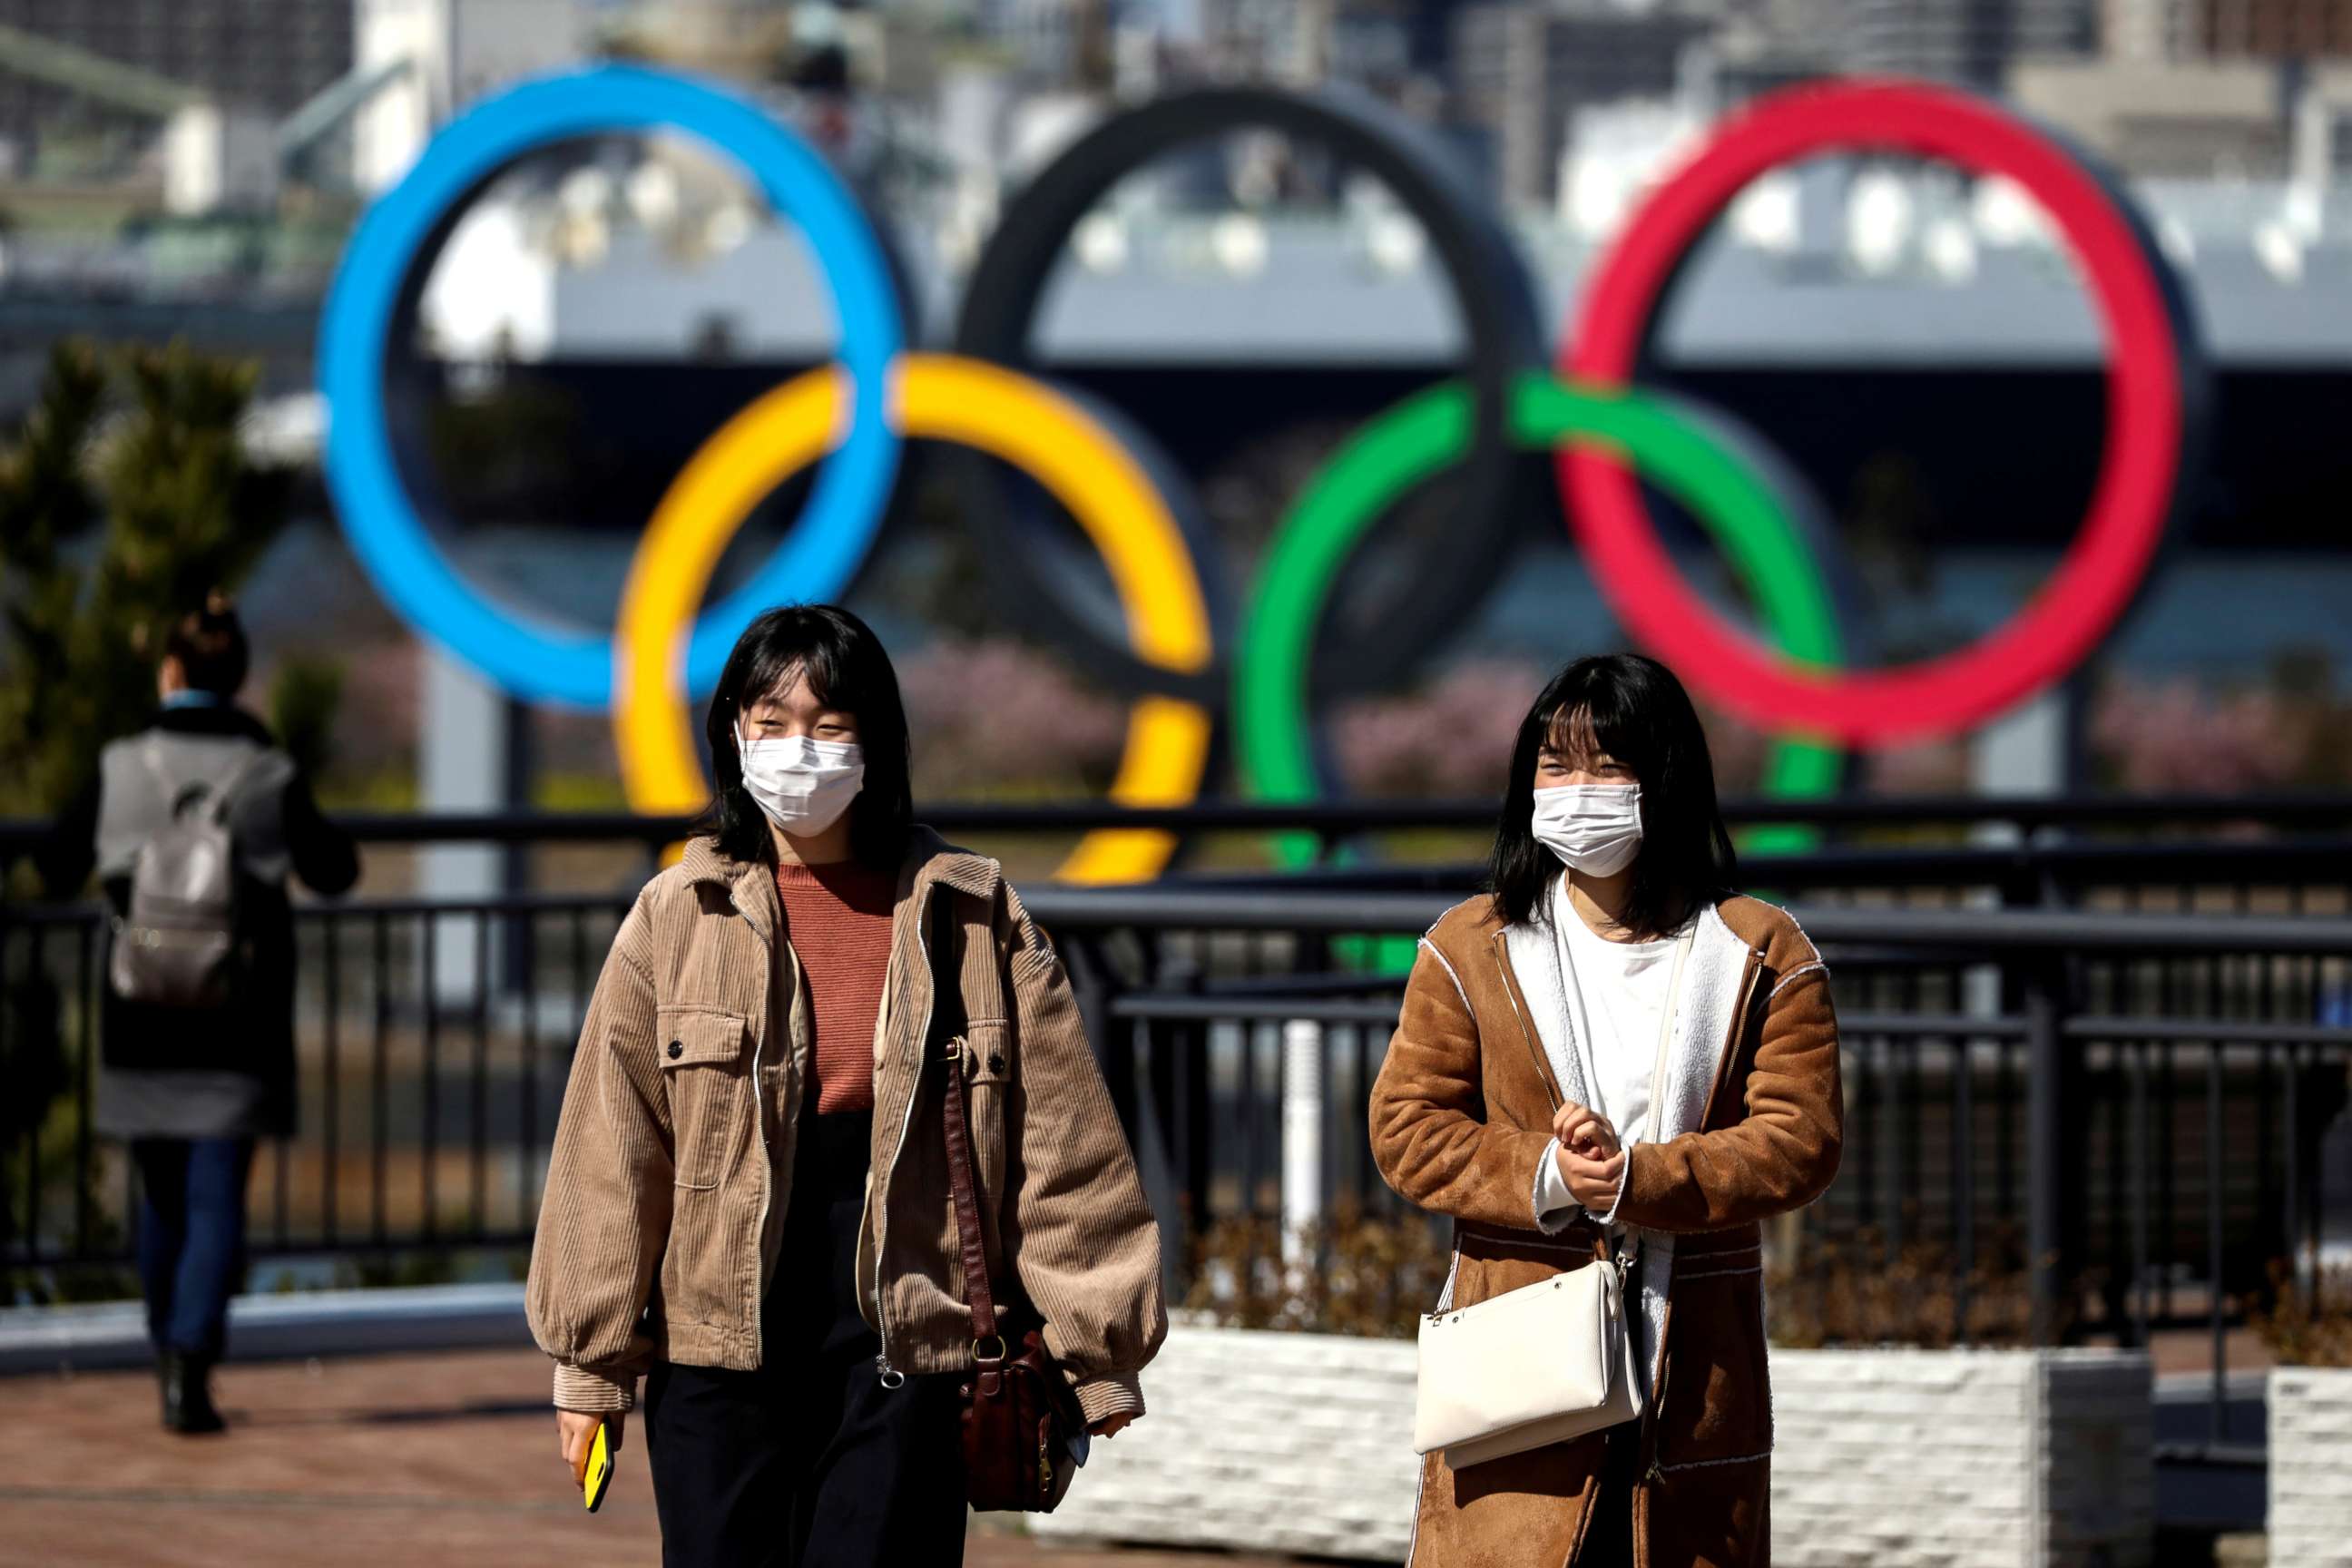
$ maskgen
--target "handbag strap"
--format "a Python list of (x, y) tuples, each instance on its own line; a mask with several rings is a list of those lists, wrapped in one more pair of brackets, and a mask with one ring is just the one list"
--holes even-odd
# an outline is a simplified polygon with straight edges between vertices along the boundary
[[(1650, 1128), (1655, 1129), (1661, 1114), (1674, 1024), (1678, 1012), (1682, 981), (1689, 953), (1694, 946), (1697, 922), (1695, 917), (1686, 923), (1677, 942), (1661, 1016), (1647, 1110)], [(1574, 973), (1573, 962), (1562, 939), (1559, 949), (1567, 983), (1577, 986), (1580, 998), (1583, 995), (1582, 981)], [(1598, 1063), (1591, 1054), (1591, 1044), (1573, 1035), (1585, 1050), (1585, 1070), (1592, 1080), (1591, 1090), (1598, 1090)], [(1635, 1233), (1629, 1227), (1617, 1260), (1625, 1264), (1639, 1248)], [(1580, 919), (1563, 897), (1554, 913), (1555, 920)], [(1589, 1022), (1591, 1009), (1584, 1008)]]
[[(1648, 1120), (1647, 1130), (1654, 1132), (1662, 1114), (1664, 1086), (1674, 1022), (1677, 1014), (1685, 962), (1695, 942), (1696, 921), (1692, 920), (1678, 941), (1662, 1016), (1646, 1116)], [(1621, 1266), (1627, 1266), (1641, 1251), (1639, 1230), (1626, 1225), (1624, 1242), (1617, 1251)], [(1626, 1159), (1630, 1162), (1630, 1150), (1624, 1151)]]
[[(1008, 1351), (1000, 1332), (991, 1281), (984, 1229), (982, 1223), (970, 1131), (969, 1099), (962, 1065), (963, 1042), (961, 1034), (938, 1026), (944, 1013), (939, 1002), (949, 995), (948, 980), (961, 973), (959, 945), (961, 923), (955, 919), (949, 894), (935, 887), (930, 893), (934, 1037), (944, 1043), (925, 1049), (943, 1064), (947, 1084), (942, 1098), (944, 1138), (965, 1297), (971, 1313), (974, 1362), (983, 1364), (1004, 1360)], [(994, 1355), (982, 1352), (993, 1341)]]
[(1655, 1131), (1662, 1112), (1665, 1076), (1668, 1064), (1673, 1026), (1678, 1011), (1682, 980), (1687, 958), (1695, 943), (1696, 919), (1688, 922), (1677, 943), (1673, 969), (1670, 974), (1661, 1022), (1647, 1110), (1649, 1130)]
[[(1649, 1105), (1653, 1127), (1662, 1100), (1674, 1024), (1678, 1011), (1682, 979), (1688, 956), (1695, 943), (1696, 918), (1687, 921), (1677, 941), (1661, 1018), (1654, 1064)], [(1598, 1094), (1599, 1067), (1591, 1044), (1571, 1027), (1570, 1037), (1573, 1047), (1581, 1050), (1589, 1094)], [(1584, 996), (1582, 982), (1577, 974), (1564, 936), (1557, 940), (1556, 948), (1566, 984), (1576, 985), (1580, 1000)], [(1563, 895), (1553, 911), (1554, 921), (1580, 919)], [(1584, 1009), (1589, 1023), (1591, 1012), (1589, 1006)]]

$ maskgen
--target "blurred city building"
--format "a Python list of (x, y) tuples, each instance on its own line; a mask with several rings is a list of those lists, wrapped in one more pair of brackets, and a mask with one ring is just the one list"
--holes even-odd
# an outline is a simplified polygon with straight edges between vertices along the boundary
[[(1909, 49), (1910, 67), (1980, 86), (1992, 72), (2012, 101), (2094, 147), (2126, 176), (2193, 289), (2218, 366), (2253, 376), (2324, 372), (2352, 358), (2352, 249), (2343, 175), (2352, 65), (2331, 58), (2335, 10), (2152, 0), (1959, 6), (1942, 34), (1916, 6), (1907, 44), (1862, 0), (1372, 0), (1296, 5), (1256, 0), (938, 0), (934, 5), (837, 5), (765, 0), (352, 0), (327, 47), (289, 24), (269, 97), (213, 65), (225, 46), (185, 41), (205, 28), (98, 28), (82, 11), (0, 0), (0, 100), (36, 126), (0, 183), (0, 406), (20, 410), (59, 331), (148, 339), (178, 332), (265, 361), (264, 429), (297, 457), (324, 426), (311, 395), (310, 337), (320, 298), (362, 194), (397, 177), (436, 126), (515, 78), (604, 54), (726, 75), (820, 142), (884, 214), (903, 255), (922, 340), (939, 342), (1011, 190), (1114, 104), (1202, 80), (1317, 80), (1383, 98), (1446, 135), (1502, 200), (1557, 321), (1605, 243), (1672, 159), (1717, 117), (1762, 92), (1860, 64), (1859, 49)], [(1129, 376), (1238, 362), (1299, 374), (1302, 417), (1367, 365), (1417, 374), (1452, 361), (1461, 327), (1417, 226), (1376, 185), (1267, 136), (1181, 151), (1117, 185), (1076, 228), (1037, 335), (1048, 357)], [(678, 137), (599, 139), (533, 156), (478, 201), (448, 237), (425, 294), (425, 347), (485, 396), (509, 370), (592, 380), (605, 366), (677, 362), (747, 378), (823, 357), (834, 330), (821, 279), (729, 161)], [(2040, 216), (2009, 184), (1881, 161), (1831, 160), (1769, 175), (1741, 198), (1661, 334), (1660, 353), (1695, 375), (2092, 368), (2097, 324)], [(123, 156), (79, 165), (52, 154), (71, 124), (107, 125)], [(246, 30), (268, 7), (219, 3), (206, 16)], [(2290, 61), (2261, 53), (2282, 36), (2315, 40)]]
[(332, 0), (0, 0), (0, 166), (14, 174), (89, 178), (119, 174), (151, 146), (162, 122), (190, 103), (205, 100), (226, 111), (283, 118), (350, 69), (353, 60), (354, 6)]
[(1831, 58), (1840, 68), (1922, 77), (1991, 90), (2000, 89), (2012, 67), (2025, 59), (2084, 55), (2096, 49), (2096, 0), (1851, 0), (1843, 27), (1828, 37), (1843, 39), (1843, 47), (1832, 45)]
[(576, 0), (353, 0), (355, 62), (364, 74), (397, 73), (354, 111), (352, 168), (361, 190), (373, 194), (397, 181), (436, 128), (465, 105), (518, 79), (576, 61), (585, 52), (590, 8)]
[(1576, 115), (1589, 107), (1628, 100), (1659, 100), (1675, 94), (1680, 63), (1691, 43), (1710, 34), (1719, 19), (1719, 6), (1664, 5), (1636, 11), (1606, 0), (1580, 0), (1575, 4), (1496, 4), (1467, 6), (1455, 21), (1453, 82), (1461, 118), (1486, 133), (1493, 151), (1496, 180), (1506, 202), (1532, 205), (1548, 204), (1556, 193), (1560, 163)]
[[(1504, 201), (1557, 302), (1656, 174), (1701, 127), (1764, 90), (1868, 64), (1990, 85), (2094, 147), (2127, 176), (2190, 277), (2223, 361), (2308, 360), (2345, 349), (2343, 183), (2352, 62), (2335, 63), (2352, 2), (2293, 6), (2221, 0), (1929, 0), (1898, 6), (1870, 0), (969, 0), (856, 6), (763, 0), (367, 0), (304, 5), (232, 0), (162, 9), (0, 3), (0, 179), (9, 219), (0, 258), (0, 403), (28, 384), (20, 366), (67, 310), (101, 335), (185, 328), (272, 358), (275, 385), (306, 382), (307, 323), (360, 199), (399, 175), (436, 125), (515, 78), (605, 53), (731, 76), (824, 145), (888, 216), (934, 331), (1011, 188), (1112, 103), (1205, 79), (1323, 80), (1382, 96), (1444, 132)], [(1263, 138), (1181, 153), (1112, 193), (1074, 237), (1072, 276), (1044, 331), (1077, 353), (1433, 363), (1454, 331), (1410, 223), (1380, 194)], [(505, 184), (451, 238), (427, 315), (444, 352), (562, 355), (577, 345), (750, 357), (823, 339), (823, 304), (789, 235), (767, 220), (725, 162), (659, 137), (546, 155)], [(2090, 354), (2090, 326), (2031, 210), (2000, 183), (1852, 163), (1761, 181), (1731, 215), (1731, 243), (1697, 306), (1673, 325), (1692, 353), (1798, 360)], [(1259, 284), (1245, 294), (1199, 288), (1241, 267)]]
[(2179, 0), (2138, 0), (2167, 14), (2168, 20), (2183, 13), (2193, 47), (2218, 58), (2244, 57), (2279, 58), (2352, 56), (2352, 5), (2343, 0), (2203, 0), (2198, 4)]

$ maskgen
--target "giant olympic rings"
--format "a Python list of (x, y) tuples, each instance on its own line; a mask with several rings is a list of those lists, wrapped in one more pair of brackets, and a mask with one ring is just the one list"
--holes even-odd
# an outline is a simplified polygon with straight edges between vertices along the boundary
[[(1340, 568), (1374, 521), (1406, 491), (1461, 458), (1471, 443), (1469, 400), (1461, 384), (1444, 384), (1399, 404), (1352, 436), (1306, 487), (1270, 544), (1236, 658), (1234, 698), (1239, 760), (1252, 793), (1275, 800), (1311, 800), (1321, 792), (1309, 735), (1307, 668), (1317, 625)], [(1704, 523), (1736, 571), (1782, 652), (1811, 663), (1836, 664), (1844, 654), (1835, 608), (1811, 556), (1819, 525), (1792, 512), (1792, 502), (1744, 454), (1661, 397), (1627, 391), (1593, 392), (1538, 373), (1517, 382), (1509, 406), (1514, 443), (1534, 450), (1604, 447), (1619, 452)], [(1816, 794), (1833, 785), (1840, 757), (1835, 749), (1782, 737), (1769, 770), (1780, 790)]]
[(2143, 584), (2178, 501), (2191, 419), (2201, 412), (2202, 361), (2193, 320), (2152, 236), (2113, 181), (2011, 116), (1958, 92), (1908, 84), (1870, 83), (1790, 89), (1733, 119), (1646, 201), (1589, 284), (1559, 359), (1565, 374), (1600, 385), (1623, 384), (1634, 375), (1662, 301), (1712, 219), (1755, 176), (1792, 160), (1829, 151), (1887, 151), (1942, 159), (1979, 174), (2004, 174), (2034, 196), (2056, 225), (2090, 282), (2108, 346), (2109, 438), (2085, 522), (2054, 574), (2015, 617), (1969, 648), (1915, 667), (1843, 674), (1776, 657), (1717, 619), (1686, 585), (1649, 525), (1633, 476), (1607, 457), (1570, 447), (1558, 457), (1567, 510), (1580, 544), (1621, 621), (1696, 687), (1761, 728), (1796, 727), (1871, 746), (1964, 729), (2040, 690), (2091, 654)]
[(755, 103), (722, 89), (646, 68), (607, 67), (530, 80), (483, 101), (440, 131), (403, 180), (368, 210), (348, 246), (321, 314), (319, 352), (320, 386), (331, 413), (324, 468), (352, 549), (395, 610), (426, 636), (517, 698), (599, 707), (611, 700), (612, 646), (604, 636), (531, 626), (480, 594), (455, 572), (433, 542), (425, 518), (403, 482), (383, 396), (388, 353), (396, 327), (412, 317), (425, 278), (417, 261), (437, 247), (468, 202), (517, 158), (552, 142), (600, 133), (662, 128), (689, 132), (738, 160), (773, 205), (797, 221), (833, 293), (841, 326), (841, 357), (856, 387), (841, 444), (822, 469), (805, 511), (777, 554), (698, 626), (688, 664), (688, 682), (699, 689), (714, 681), (735, 638), (758, 611), (782, 599), (835, 597), (862, 561), (882, 521), (896, 468), (898, 439), (884, 414), (885, 374), (904, 342), (898, 299), (882, 247), (856, 201), (816, 153)]
[[(1381, 635), (1349, 644), (1333, 670), (1349, 688), (1374, 689), (1406, 670), (1482, 594), (1491, 562), (1509, 540), (1516, 468), (1507, 430), (1510, 387), (1520, 375), (1545, 363), (1544, 331), (1535, 287), (1502, 220), (1421, 125), (1360, 92), (1298, 92), (1234, 85), (1183, 91), (1108, 118), (1060, 153), (1006, 207), (967, 284), (955, 333), (956, 353), (1024, 369), (1034, 364), (1030, 339), (1043, 297), (1072, 229), (1120, 178), (1174, 148), (1238, 131), (1273, 131), (1325, 149), (1376, 178), (1421, 226), (1460, 312), (1468, 383), (1475, 394), (1475, 440), (1463, 460), (1467, 481), (1449, 550), (1414, 574), (1409, 590), (1374, 616)], [(1032, 600), (1043, 622), (1100, 668), (1107, 628), (1118, 625), (1116, 606), (1102, 603), (1086, 563), (1066, 560), (1054, 533), (1024, 523), (1031, 515), (1018, 507), (979, 507), (972, 519), (987, 562), (1015, 597)], [(1164, 675), (1145, 669), (1137, 676), (1144, 689), (1167, 689)]]
[[(806, 373), (762, 396), (732, 418), (692, 458), (658, 506), (625, 588), (619, 623), (615, 731), (631, 802), (646, 812), (694, 810), (709, 795), (688, 725), (677, 653), (722, 551), (760, 500), (827, 449), (841, 424), (844, 374), (829, 368)], [(890, 416), (902, 435), (958, 442), (1002, 458), (1038, 479), (1086, 529), (1109, 567), (1134, 648), (1155, 668), (1190, 678), (1208, 667), (1212, 651), (1207, 600), (1174, 517), (1135, 458), (1080, 407), (1025, 375), (953, 356), (909, 354), (894, 366)], [(1178, 805), (1194, 798), (1206, 768), (1213, 721), (1202, 705), (1176, 698), (1142, 696), (1131, 707), (1127, 744), (1111, 796), (1125, 805)], [(1155, 876), (1175, 848), (1171, 835), (1145, 830), (1103, 830), (1088, 835), (1060, 869), (1066, 880), (1126, 881)]]
[[(2095, 172), (1997, 110), (1950, 92), (1887, 84), (1791, 90), (1733, 120), (1633, 217), (1589, 289), (1561, 383), (1546, 376), (1533, 288), (1505, 228), (1403, 121), (1357, 102), (1241, 89), (1182, 94), (1113, 118), (1077, 142), (1013, 203), (969, 285), (952, 355), (909, 354), (882, 245), (852, 196), (793, 133), (733, 93), (657, 71), (609, 67), (522, 84), (455, 121), (356, 231), (321, 321), (320, 378), (333, 415), (326, 466), (343, 526), (388, 601), (425, 634), (520, 699), (613, 705), (625, 784), (640, 810), (686, 810), (707, 793), (684, 705), (709, 684), (740, 627), (769, 602), (840, 595), (875, 542), (903, 437), (944, 438), (1024, 468), (1062, 503), (1108, 569), (1111, 591), (1062, 538), (983, 507), (974, 520), (991, 571), (1020, 574), (1011, 602), (1087, 658), (1132, 704), (1115, 798), (1178, 805), (1197, 795), (1213, 752), (1213, 702), (1233, 702), (1244, 777), (1259, 792), (1294, 798), (1315, 784), (1308, 730), (1317, 621), (1338, 569), (1394, 499), (1424, 476), (1459, 465), (1470, 480), (1465, 523), (1401, 605), (1382, 607), (1381, 637), (1335, 661), (1348, 684), (1391, 677), (1474, 603), (1507, 537), (1515, 446), (1555, 445), (1573, 533), (1625, 627), (1717, 700), (1777, 736), (1772, 792), (1808, 795), (1834, 785), (1837, 742), (1874, 746), (1988, 718), (2088, 654), (2146, 574), (2193, 447), (2202, 363), (2180, 291), (2128, 203)], [(1828, 581), (1814, 576), (1801, 495), (1703, 411), (1632, 391), (1654, 314), (1706, 224), (1749, 178), (1786, 160), (1828, 150), (1906, 151), (2009, 175), (2043, 203), (2091, 279), (2110, 347), (2111, 436), (2089, 521), (2055, 577), (2013, 622), (1974, 648), (1923, 667), (1848, 675)], [(770, 391), (723, 426), (675, 479), (638, 548), (614, 638), (522, 624), (455, 575), (402, 484), (383, 396), (387, 345), (414, 315), (425, 256), (497, 173), (533, 148), (570, 137), (667, 127), (692, 132), (734, 156), (808, 237), (840, 311), (841, 362)], [(1466, 376), (1398, 406), (1342, 448), (1293, 509), (1255, 585), (1229, 671), (1210, 541), (1186, 486), (1143, 437), (1018, 370), (1050, 268), (1071, 226), (1118, 176), (1173, 145), (1243, 127), (1322, 140), (1383, 179), (1424, 227), (1460, 300), (1469, 348)], [(1626, 460), (1695, 511), (1757, 601), (1773, 649), (1715, 621), (1652, 533)], [(718, 557), (758, 501), (793, 472), (822, 459), (812, 498), (774, 557), (719, 605), (699, 608)], [(1088, 836), (1063, 872), (1084, 880), (1149, 877), (1173, 851), (1168, 835), (1118, 831)]]

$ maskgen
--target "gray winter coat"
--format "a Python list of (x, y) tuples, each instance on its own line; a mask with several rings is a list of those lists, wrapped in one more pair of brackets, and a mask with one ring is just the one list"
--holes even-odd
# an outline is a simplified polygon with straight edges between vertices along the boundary
[(320, 817), (306, 783), (264, 726), (233, 706), (166, 708), (151, 727), (104, 748), (97, 787), (61, 819), (43, 866), (53, 894), (78, 893), (94, 865), (113, 910), (125, 909), (132, 857), (169, 816), (171, 795), (193, 782), (225, 784), (247, 768), (230, 816), (245, 884), (241, 900), (257, 949), (247, 993), (226, 1009), (203, 1012), (155, 1009), (105, 994), (96, 1105), (97, 1130), (121, 1138), (289, 1136), (295, 1130), (294, 937), (286, 879), (292, 873), (316, 892), (341, 893), (357, 879), (357, 857), (350, 837)]

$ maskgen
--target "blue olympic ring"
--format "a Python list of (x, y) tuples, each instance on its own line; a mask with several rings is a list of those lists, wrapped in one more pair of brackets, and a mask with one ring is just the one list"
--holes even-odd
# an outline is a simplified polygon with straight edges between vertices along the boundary
[(660, 128), (688, 132), (738, 159), (776, 210), (798, 223), (833, 293), (842, 339), (836, 357), (854, 384), (845, 433), (818, 474), (810, 500), (781, 547), (740, 590), (703, 614), (691, 634), (686, 679), (697, 692), (713, 686), (734, 640), (758, 611), (784, 599), (833, 599), (845, 588), (879, 529), (897, 467), (900, 441), (887, 416), (888, 376), (905, 339), (898, 301), (880, 241), (859, 204), (817, 153), (754, 102), (713, 85), (632, 67), (605, 67), (531, 80), (484, 101), (440, 131), (402, 182), (374, 204), (355, 232), (328, 297), (320, 330), (320, 383), (331, 420), (324, 455), (331, 491), (354, 552), (398, 614), (516, 698), (604, 708), (614, 695), (611, 637), (523, 624), (467, 583), (444, 556), (402, 483), (387, 429), (383, 394), (386, 347), (409, 270), (446, 218), (501, 169), (529, 151), (569, 137)]

